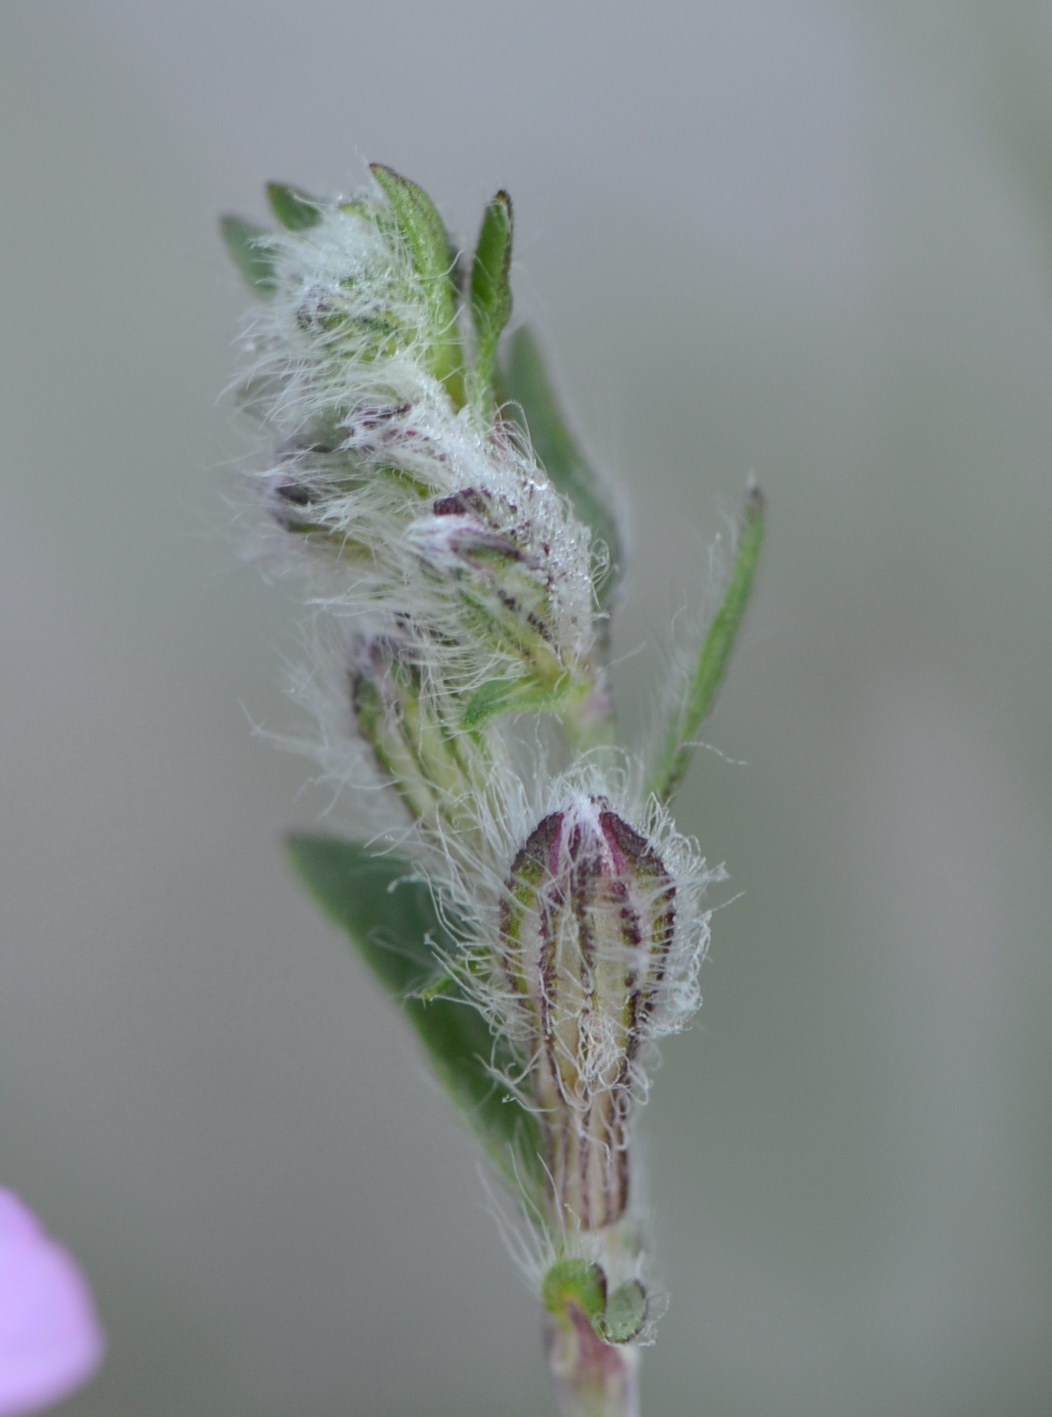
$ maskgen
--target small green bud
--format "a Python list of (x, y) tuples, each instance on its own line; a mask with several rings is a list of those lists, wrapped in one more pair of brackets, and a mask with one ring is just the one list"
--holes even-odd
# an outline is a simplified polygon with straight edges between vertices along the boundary
[(569, 1323), (569, 1309), (575, 1307), (585, 1314), (594, 1327), (602, 1322), (607, 1303), (607, 1286), (606, 1275), (600, 1265), (577, 1258), (566, 1258), (557, 1261), (547, 1270), (542, 1287), (542, 1302), (548, 1313), (565, 1325)]
[(628, 1343), (637, 1338), (647, 1322), (648, 1308), (645, 1289), (638, 1279), (630, 1279), (609, 1294), (607, 1277), (602, 1267), (597, 1263), (578, 1258), (565, 1258), (556, 1261), (547, 1271), (542, 1284), (542, 1303), (549, 1314), (565, 1329), (571, 1328), (575, 1309), (587, 1319), (597, 1337), (609, 1344)]
[(646, 1324), (648, 1316), (648, 1303), (645, 1289), (638, 1279), (631, 1279), (610, 1294), (602, 1324), (601, 1334), (609, 1343), (619, 1344), (631, 1342), (639, 1336)]

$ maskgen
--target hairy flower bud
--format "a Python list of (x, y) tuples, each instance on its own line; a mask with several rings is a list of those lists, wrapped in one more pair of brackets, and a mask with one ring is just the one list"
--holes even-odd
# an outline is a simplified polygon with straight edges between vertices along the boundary
[[(377, 165), (372, 173), (386, 201), (370, 193), (345, 203), (313, 203), (310, 221), (255, 240), (261, 259), (266, 262), (271, 296), (257, 324), (257, 336), (264, 354), (262, 369), (278, 378), (286, 392), (285, 406), (291, 418), (308, 410), (341, 418), (353, 413), (355, 392), (418, 396), (422, 377), (439, 381), (458, 407), (463, 400), (463, 377), (452, 254), (448, 236), (432, 203), (417, 186)], [(357, 386), (346, 377), (349, 366), (358, 370)]]
[(382, 773), (392, 781), (413, 818), (428, 826), (442, 821), (468, 829), (470, 821), (462, 823), (465, 801), (479, 773), (479, 750), (469, 737), (444, 721), (407, 644), (388, 634), (363, 641), (350, 677), (352, 707), (358, 727)]
[[(575, 735), (591, 730), (602, 685), (597, 655), (597, 581), (603, 569), (587, 527), (538, 464), (526, 433), (497, 413), (495, 342), (509, 314), (510, 207), (505, 196), (492, 203), (466, 309), (448, 235), (434, 206), (419, 187), (379, 164), (371, 169), (377, 188), (347, 202), (318, 201), (293, 188), (273, 187), (269, 198), (284, 229), (270, 234), (236, 221), (226, 231), (243, 269), (264, 297), (244, 340), (252, 361), (242, 388), (243, 402), (272, 438), (271, 462), (256, 478), (272, 520), (290, 534), (280, 552), (313, 582), (314, 604), (384, 622), (412, 623), (414, 638), (441, 651), (424, 672), (441, 720), (477, 735), (495, 718), (514, 712), (559, 712)], [(359, 716), (363, 732), (383, 760), (372, 729)], [(412, 785), (413, 775), (391, 772), (396, 781)], [(467, 372), (462, 334), (475, 365)]]
[(577, 660), (589, 629), (591, 584), (586, 572), (574, 575), (586, 563), (583, 556), (553, 555), (550, 542), (537, 546), (538, 519), (505, 496), (474, 486), (434, 500), (428, 512), (409, 527), (406, 538), (431, 576), (457, 587), (465, 622), (478, 639), (519, 664), (520, 671), (533, 686), (549, 691), (572, 687)]
[(612, 1224), (623, 1214), (628, 1200), (628, 1127), (634, 1094), (634, 1063), (659, 995), (676, 926), (676, 885), (655, 849), (602, 798), (590, 796), (543, 818), (514, 860), (502, 920), (501, 959), (526, 1027), (533, 1058), (533, 1091), (547, 1139), (549, 1168), (561, 1217), (588, 1231)]

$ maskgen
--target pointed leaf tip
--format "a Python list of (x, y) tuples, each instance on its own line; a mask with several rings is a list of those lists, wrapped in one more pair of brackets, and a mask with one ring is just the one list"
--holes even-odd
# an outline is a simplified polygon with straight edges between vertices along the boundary
[(384, 164), (372, 163), (369, 170), (386, 197), (408, 243), (420, 276), (433, 279), (447, 275), (452, 263), (452, 247), (443, 221), (431, 199), (422, 188)]
[(711, 711), (723, 680), (751, 597), (765, 532), (765, 496), (754, 482), (747, 491), (735, 560), (723, 599), (704, 637), (693, 678), (686, 688), (685, 699), (672, 714), (649, 789), (662, 800), (668, 801), (682, 780), (690, 760), (693, 739)]
[(372, 163), (369, 170), (386, 198), (394, 223), (401, 234), (417, 276), (427, 294), (432, 352), (432, 371), (444, 384), (456, 407), (461, 407), (465, 401), (463, 359), (457, 328), (457, 310), (459, 291), (456, 253), (437, 208), (423, 189), (384, 164)]
[(473, 260), (470, 293), (470, 307), (476, 333), (476, 359), (471, 381), (471, 398), (486, 415), (492, 415), (496, 407), (496, 353), (500, 337), (511, 315), (512, 297), (510, 282), (513, 229), (513, 214), (510, 196), (503, 190), (498, 192), (486, 208)]
[(245, 280), (257, 291), (263, 294), (270, 294), (275, 287), (273, 267), (273, 253), (267, 248), (271, 234), (264, 228), (233, 215), (225, 215), (220, 222), (221, 234), (231, 256)]
[(319, 224), (322, 218), (322, 204), (303, 189), (290, 185), (273, 182), (267, 184), (266, 191), (271, 208), (276, 218), (287, 231), (298, 231), (309, 229)]
[(571, 1327), (573, 1309), (578, 1310), (587, 1320), (596, 1336), (607, 1344), (618, 1345), (631, 1342), (639, 1336), (646, 1324), (648, 1313), (646, 1290), (638, 1279), (629, 1280), (608, 1295), (607, 1277), (601, 1265), (579, 1258), (563, 1258), (549, 1267), (542, 1284), (542, 1301), (547, 1311), (565, 1327)]

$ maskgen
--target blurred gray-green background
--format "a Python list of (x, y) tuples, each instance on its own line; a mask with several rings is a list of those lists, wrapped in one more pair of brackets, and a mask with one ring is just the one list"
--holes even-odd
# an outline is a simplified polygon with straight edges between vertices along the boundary
[(1040, 1417), (1052, 1409), (1052, 1160), (1050, 1099), (1052, 341), (1052, 6), (1008, 0), (605, 0), (383, 0), (4, 1), (0, 6), (1, 470), (0, 1181), (23, 1191), (90, 1269), (112, 1342), (108, 1369), (70, 1416), (540, 1417), (549, 1407), (532, 1298), (506, 1259), (469, 1147), (447, 1121), (396, 1018), (288, 878), (277, 843), (286, 825), (314, 823), (328, 799), (304, 787), (310, 769), (252, 734), (296, 724), (281, 687), (297, 639), (288, 595), (241, 561), (229, 500), (247, 441), (217, 394), (229, 381), (243, 292), (216, 239), (218, 210), (260, 216), (266, 178), (347, 191), (378, 158), (426, 185), (464, 237), (501, 184), (518, 204), (517, 309), (540, 325), (585, 438), (631, 499), (636, 567), (618, 636), (625, 713), (640, 725), (660, 662), (654, 639), (705, 584), (707, 552), (755, 471), (770, 496), (771, 532), (754, 614), (678, 812), (744, 895), (716, 917), (700, 1025), (671, 1044), (644, 1121), (661, 1266), (673, 1300), (644, 1373), (646, 1417)]

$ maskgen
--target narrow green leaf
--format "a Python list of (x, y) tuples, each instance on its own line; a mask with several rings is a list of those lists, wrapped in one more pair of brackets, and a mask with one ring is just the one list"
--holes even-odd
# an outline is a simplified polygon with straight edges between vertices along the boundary
[(763, 541), (765, 525), (765, 502), (760, 489), (753, 487), (748, 494), (733, 571), (722, 602), (702, 644), (697, 666), (684, 703), (673, 715), (649, 788), (662, 800), (668, 801), (681, 781), (690, 760), (693, 739), (710, 712), (722, 681), (750, 598)]
[(319, 224), (322, 219), (321, 203), (302, 189), (289, 185), (271, 182), (266, 189), (269, 202), (275, 217), (286, 230), (297, 231), (309, 229)]
[(512, 712), (546, 712), (556, 710), (564, 701), (571, 688), (571, 681), (568, 674), (555, 690), (539, 687), (527, 680), (498, 679), (485, 682), (472, 696), (461, 718), (461, 726), (467, 730), (477, 730), (495, 717)]
[(619, 1344), (630, 1342), (638, 1337), (645, 1325), (647, 1317), (647, 1301), (645, 1289), (638, 1280), (631, 1280), (618, 1288), (608, 1299), (604, 1316), (597, 1330), (608, 1343)]
[(417, 185), (383, 164), (372, 163), (369, 170), (384, 193), (410, 247), (415, 267), (422, 277), (437, 278), (447, 275), (452, 262), (451, 244), (441, 217), (429, 196)]
[(617, 523), (610, 506), (607, 490), (580, 450), (564, 419), (537, 343), (529, 329), (522, 326), (509, 340), (503, 371), (505, 388), (510, 399), (520, 406), (533, 447), (552, 482), (570, 501), (579, 517), (591, 530), (595, 541), (605, 547), (609, 558), (609, 567), (599, 590), (600, 601), (605, 604), (609, 601), (623, 569), (623, 550)]
[(441, 216), (424, 190), (383, 164), (372, 163), (370, 171), (386, 197), (392, 213), (409, 248), (414, 266), (428, 295), (431, 307), (432, 344), (435, 376), (442, 380), (455, 404), (462, 406), (465, 398), (462, 357), (457, 330), (458, 295), (455, 254)]
[(510, 196), (500, 190), (486, 208), (474, 256), (471, 281), (471, 308), (477, 336), (476, 363), (474, 373), (475, 395), (490, 411), (495, 405), (494, 383), (496, 351), (500, 336), (511, 315), (512, 297), (510, 282), (513, 230), (513, 211)]
[(425, 1047), (436, 1074), (493, 1159), (518, 1184), (528, 1181), (541, 1185), (540, 1139), (537, 1121), (494, 1078), (491, 1068), (512, 1069), (513, 1061), (496, 1045), (484, 1018), (470, 1002), (458, 997), (455, 982), (442, 998), (419, 997), (436, 978), (436, 950), (449, 951), (456, 943), (436, 911), (428, 885), (412, 876), (412, 867), (402, 859), (371, 855), (363, 845), (333, 837), (299, 834), (290, 837), (287, 844), (294, 870), (323, 912), (348, 936), (384, 989), (398, 1000)]
[(260, 293), (269, 294), (274, 290), (273, 257), (267, 245), (270, 234), (267, 230), (236, 216), (228, 215), (221, 219), (221, 234), (234, 261), (246, 281)]

